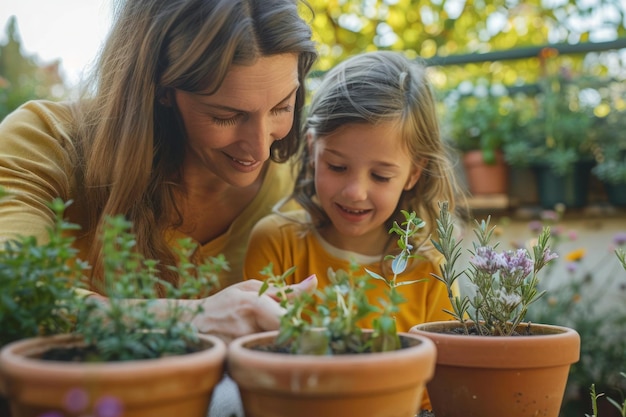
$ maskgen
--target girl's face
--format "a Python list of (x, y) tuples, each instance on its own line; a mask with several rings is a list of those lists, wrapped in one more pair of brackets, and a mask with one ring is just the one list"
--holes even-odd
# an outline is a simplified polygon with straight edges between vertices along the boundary
[(184, 123), (188, 139), (184, 166), (185, 174), (211, 179), (216, 177), (233, 186), (244, 187), (252, 184), (259, 176), (269, 153), (272, 143), (285, 137), (290, 130), (294, 121), (294, 111), (296, 92), (299, 87), (298, 72), (298, 58), (296, 54), (285, 54), (259, 58), (252, 66), (232, 66), (218, 91), (211, 95), (205, 95), (175, 90), (174, 97)]
[(387, 239), (388, 232), (384, 223), (394, 212), (403, 191), (412, 188), (420, 177), (421, 170), (410, 157), (401, 140), (397, 122), (389, 121), (377, 125), (365, 124), (350, 124), (342, 127), (328, 136), (314, 140), (311, 135), (308, 136), (314, 161), (316, 194), (323, 209), (332, 221), (332, 226), (320, 232), (332, 244), (340, 248), (373, 255), (379, 254)]

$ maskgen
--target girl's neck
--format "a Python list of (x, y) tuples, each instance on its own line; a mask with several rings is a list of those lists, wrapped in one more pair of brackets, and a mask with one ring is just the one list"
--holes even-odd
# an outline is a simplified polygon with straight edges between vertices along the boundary
[(318, 232), (329, 244), (339, 249), (349, 251), (368, 256), (373, 256), (382, 255), (389, 237), (388, 233), (383, 226), (376, 230), (359, 236), (347, 236), (339, 233), (332, 223), (319, 229)]

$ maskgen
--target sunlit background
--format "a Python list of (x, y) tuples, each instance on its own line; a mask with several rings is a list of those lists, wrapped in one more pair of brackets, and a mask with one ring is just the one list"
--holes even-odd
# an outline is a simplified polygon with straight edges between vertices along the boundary
[(17, 27), (25, 54), (35, 56), (42, 65), (60, 58), (61, 62), (61, 73), (69, 86), (76, 85), (84, 71), (91, 63), (96, 56), (110, 24), (113, 0), (2, 0), (0, 4), (0, 45), (7, 41), (6, 27), (11, 16), (15, 16), (17, 20)]

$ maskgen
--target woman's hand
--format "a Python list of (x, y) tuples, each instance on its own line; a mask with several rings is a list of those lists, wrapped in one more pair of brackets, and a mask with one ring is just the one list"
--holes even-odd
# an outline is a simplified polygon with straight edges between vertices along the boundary
[[(201, 333), (208, 333), (218, 336), (228, 343), (237, 337), (258, 332), (279, 329), (280, 317), (285, 313), (277, 301), (275, 291), (271, 288), (259, 297), (259, 291), (263, 282), (258, 280), (248, 280), (230, 286), (209, 297), (196, 301), (201, 303), (204, 310), (191, 321)], [(303, 292), (313, 293), (317, 286), (317, 277), (313, 275), (300, 283), (289, 286), (293, 291), (289, 293), (288, 298), (293, 297)]]

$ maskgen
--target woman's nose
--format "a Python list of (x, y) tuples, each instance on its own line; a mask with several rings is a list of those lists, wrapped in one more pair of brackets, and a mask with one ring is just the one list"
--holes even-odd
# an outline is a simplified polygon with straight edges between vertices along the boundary
[(272, 134), (271, 123), (263, 119), (259, 119), (256, 123), (251, 123), (246, 130), (243, 140), (245, 150), (255, 161), (264, 161), (268, 159), (270, 154), (270, 148), (272, 144), (277, 138)]

